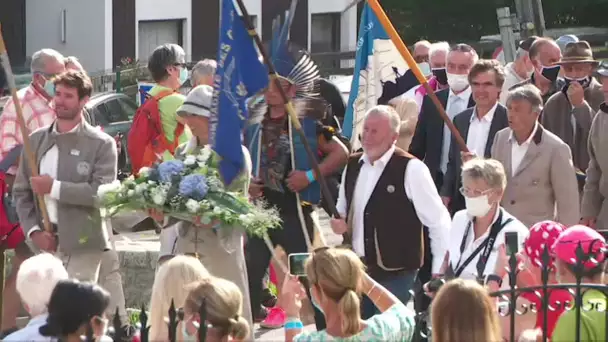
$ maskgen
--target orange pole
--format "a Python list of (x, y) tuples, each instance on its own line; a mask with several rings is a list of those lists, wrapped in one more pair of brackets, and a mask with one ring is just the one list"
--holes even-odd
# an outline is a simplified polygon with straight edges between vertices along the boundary
[(442, 118), (450, 130), (451, 134), (456, 140), (462, 152), (469, 152), (465, 141), (447, 114), (443, 106), (428, 83), (408, 49), (389, 19), (385, 12), (377, 0), (368, 0), (368, 3), (376, 15), (389, 37), (400, 53), (420, 83), (426, 90)]

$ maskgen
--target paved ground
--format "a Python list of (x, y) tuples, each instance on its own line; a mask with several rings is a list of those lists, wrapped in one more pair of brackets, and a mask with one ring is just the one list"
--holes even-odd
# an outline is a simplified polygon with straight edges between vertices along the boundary
[[(153, 231), (146, 231), (134, 233), (130, 232), (130, 228), (142, 220), (145, 216), (141, 214), (127, 214), (113, 219), (113, 228), (121, 234), (115, 236), (115, 243), (117, 251), (122, 254), (126, 252), (133, 254), (140, 252), (145, 252), (145, 254), (153, 254), (159, 250), (160, 244), (157, 234)], [(322, 209), (319, 213), (318, 221), (326, 243), (329, 245), (336, 245), (340, 243), (343, 238), (333, 233), (329, 227), (329, 218)], [(254, 331), (255, 338), (259, 341), (284, 341), (284, 336), (283, 329), (268, 330), (260, 328), (256, 323)], [(305, 327), (306, 330), (315, 331), (314, 323)], [(130, 280), (124, 280), (128, 283)]]

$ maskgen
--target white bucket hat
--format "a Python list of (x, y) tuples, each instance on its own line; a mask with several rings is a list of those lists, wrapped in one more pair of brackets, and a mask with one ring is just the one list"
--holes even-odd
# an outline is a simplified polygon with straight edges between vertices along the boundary
[(178, 109), (176, 113), (180, 116), (191, 115), (202, 116), (207, 118), (211, 116), (211, 110), (214, 88), (208, 85), (200, 85), (190, 91), (187, 96), (183, 104)]

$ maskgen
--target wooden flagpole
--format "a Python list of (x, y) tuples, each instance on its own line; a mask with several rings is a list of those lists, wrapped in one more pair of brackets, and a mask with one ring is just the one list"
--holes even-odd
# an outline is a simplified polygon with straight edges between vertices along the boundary
[[(38, 166), (29, 139), (29, 131), (23, 116), (22, 106), (17, 95), (17, 90), (14, 76), (11, 69), (10, 62), (2, 34), (1, 25), (0, 27), (0, 62), (5, 71), (7, 81), (11, 94), (23, 140), (24, 154), (28, 164), (32, 176), (39, 176)], [(43, 196), (38, 195), (36, 196), (43, 221), (45, 231), (52, 232), (51, 225), (49, 218), (47, 209), (44, 201)]]
[(328, 204), (330, 210), (335, 218), (340, 218), (340, 217), (325, 178), (320, 171), (318, 162), (303, 131), (300, 123), (292, 103), (288, 98), (281, 86), (277, 72), (260, 38), (252, 24), (247, 10), (242, 0), (236, 0), (241, 12), (241, 17), (244, 22), (249, 33), (259, 50), (269, 70), (271, 80), (279, 91), (293, 127), (299, 134), (304, 147), (321, 188), (322, 193)]
[(368, 3), (376, 15), (388, 35), (420, 83), (425, 89), (438, 110), (443, 120), (449, 128), (452, 135), (456, 140), (462, 152), (469, 152), (465, 141), (447, 114), (443, 106), (437, 97), (434, 91), (430, 86), (405, 44), (394, 27), (383, 9), (377, 0), (368, 0)]

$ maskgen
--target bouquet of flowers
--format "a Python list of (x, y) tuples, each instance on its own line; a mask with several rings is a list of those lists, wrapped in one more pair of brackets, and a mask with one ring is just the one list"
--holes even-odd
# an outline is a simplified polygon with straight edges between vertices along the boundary
[(267, 230), (279, 227), (281, 222), (277, 210), (268, 206), (262, 202), (250, 203), (247, 195), (227, 190), (220, 178), (218, 167), (219, 157), (208, 145), (195, 155), (187, 155), (183, 161), (166, 157), (164, 161), (149, 168), (141, 168), (138, 178), (130, 177), (122, 181), (117, 181), (99, 186), (97, 195), (101, 208), (105, 209), (105, 216), (110, 217), (122, 211), (126, 211), (156, 209), (169, 216), (183, 220), (205, 224), (218, 222), (222, 225), (233, 227), (242, 227), (247, 233), (262, 237)]

